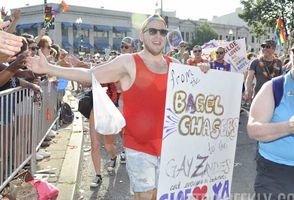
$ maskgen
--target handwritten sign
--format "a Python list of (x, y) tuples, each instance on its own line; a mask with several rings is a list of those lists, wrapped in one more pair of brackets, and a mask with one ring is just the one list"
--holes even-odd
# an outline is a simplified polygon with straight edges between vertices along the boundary
[(174, 48), (178, 47), (181, 41), (183, 41), (181, 33), (179, 30), (176, 30), (168, 32), (167, 39), (168, 43), (170, 47), (170, 48)]
[(246, 56), (246, 45), (244, 37), (243, 39), (235, 40), (230, 42), (225, 45), (225, 53), (226, 51), (225, 57), (224, 59), (232, 65), (231, 70), (234, 72), (244, 72), (248, 67), (250, 63)]
[(156, 198), (160, 200), (183, 199), (229, 199), (231, 186), (238, 129), (241, 98), (241, 93), (243, 78), (242, 74), (211, 70), (210, 69), (206, 75), (197, 68), (180, 64), (171, 64), (169, 71), (163, 136), (158, 193)]

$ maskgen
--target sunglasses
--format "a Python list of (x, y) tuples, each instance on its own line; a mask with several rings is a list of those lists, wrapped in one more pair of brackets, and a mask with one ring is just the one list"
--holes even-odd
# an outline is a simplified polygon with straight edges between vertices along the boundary
[(203, 51), (201, 50), (193, 50), (193, 53), (201, 53)]
[(144, 31), (143, 30), (144, 33), (148, 31), (149, 35), (152, 35), (150, 36), (155, 35), (156, 35), (158, 31), (159, 33), (160, 31), (160, 35), (164, 37), (167, 35), (168, 31), (169, 30), (163, 29), (149, 28), (147, 29)]
[(121, 45), (120, 47), (121, 49), (126, 48), (124, 49), (129, 49), (129, 46), (125, 45)]
[(267, 49), (271, 48), (271, 46), (266, 44), (262, 44), (261, 47), (262, 48), (267, 48)]
[(224, 51), (216, 51), (216, 54), (224, 54)]

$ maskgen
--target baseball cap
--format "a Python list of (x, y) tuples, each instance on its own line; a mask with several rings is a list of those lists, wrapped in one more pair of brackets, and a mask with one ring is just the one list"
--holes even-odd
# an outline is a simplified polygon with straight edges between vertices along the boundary
[(276, 47), (276, 42), (274, 40), (268, 39), (266, 41), (265, 39), (261, 45), (268, 45), (272, 47)]
[(129, 37), (124, 37), (121, 42), (122, 43), (126, 44), (126, 45), (134, 47), (134, 42), (133, 38)]

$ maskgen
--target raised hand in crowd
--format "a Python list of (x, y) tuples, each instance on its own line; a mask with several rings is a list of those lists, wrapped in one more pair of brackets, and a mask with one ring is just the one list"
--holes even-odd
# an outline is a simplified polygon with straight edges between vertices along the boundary
[(8, 33), (4, 31), (0, 31), (0, 63), (6, 62), (9, 56), (13, 56), (20, 51), (23, 44), (22, 41), (22, 37), (21, 37)]
[(42, 37), (46, 35), (46, 28), (41, 28), (39, 33), (37, 37), (35, 38), (35, 42), (38, 44), (40, 41)]
[(6, 31), (6, 32), (11, 33), (15, 33), (16, 31), (16, 26), (20, 18), (21, 14), (21, 13), (20, 9), (16, 9), (15, 11), (14, 9), (14, 12), (11, 18), (10, 17), (11, 22), (9, 26)]

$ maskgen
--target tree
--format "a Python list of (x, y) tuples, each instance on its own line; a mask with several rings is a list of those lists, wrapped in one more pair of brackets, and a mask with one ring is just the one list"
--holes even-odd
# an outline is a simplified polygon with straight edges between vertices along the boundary
[(266, 29), (271, 28), (275, 28), (276, 21), (279, 15), (281, 16), (284, 22), (284, 25), (287, 29), (286, 35), (287, 34), (294, 29), (294, 0), (242, 0), (241, 3), (244, 7), (243, 12), (239, 14), (240, 19), (241, 18), (251, 26), (253, 27), (253, 32), (258, 36), (266, 35)]
[(194, 47), (194, 45), (202, 45), (208, 42), (213, 39), (217, 39), (218, 37), (218, 35), (216, 31), (206, 22), (205, 22), (202, 24), (196, 29), (195, 34), (195, 38), (193, 38), (192, 42)]

